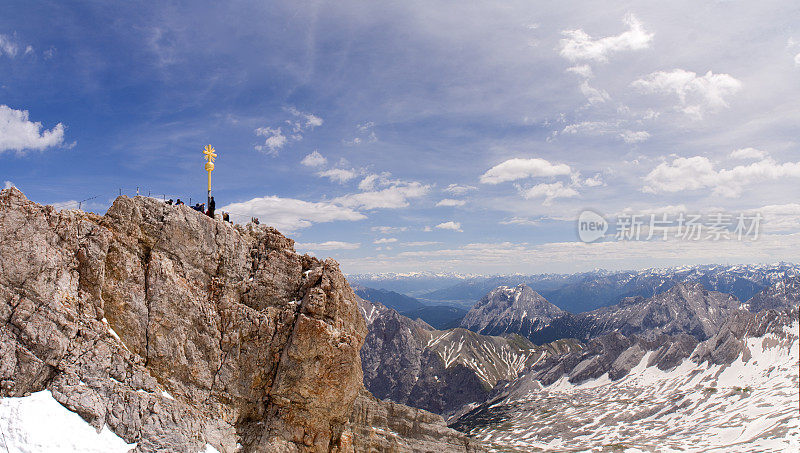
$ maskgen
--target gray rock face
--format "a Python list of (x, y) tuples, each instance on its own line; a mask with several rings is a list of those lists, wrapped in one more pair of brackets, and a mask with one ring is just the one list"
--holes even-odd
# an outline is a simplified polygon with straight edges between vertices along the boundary
[(543, 346), (536, 346), (519, 336), (501, 337), (481, 335), (461, 328), (439, 331), (418, 320), (414, 321), (378, 304), (361, 300), (361, 306), (368, 323), (369, 332), (361, 352), (365, 386), (376, 396), (448, 416), (465, 404), (480, 402), (487, 398), (499, 381), (511, 381), (532, 365), (547, 357), (558, 356), (581, 346), (575, 340), (566, 340)]
[(467, 314), (461, 323), (461, 327), (486, 335), (501, 335), (511, 333), (515, 333), (527, 338), (533, 337), (534, 333), (550, 323), (553, 319), (565, 314), (562, 310), (550, 303), (543, 297), (526, 285), (521, 284), (513, 288), (505, 286), (498, 287), (482, 298)]
[(585, 315), (592, 320), (592, 331), (599, 332), (618, 331), (624, 335), (640, 335), (651, 339), (663, 334), (672, 335), (684, 333), (691, 335), (702, 341), (715, 334), (733, 312), (740, 308), (740, 301), (731, 295), (707, 290), (699, 283), (686, 282), (676, 284), (670, 290), (647, 299), (641, 297), (624, 299), (620, 304), (595, 310)]
[(137, 451), (196, 452), (208, 442), (221, 452), (302, 452), (349, 451), (341, 439), (354, 439), (350, 416), (363, 382), (359, 352), (367, 329), (354, 295), (334, 260), (322, 261), (295, 253), (292, 241), (269, 227), (234, 226), (210, 218), (185, 207), (169, 206), (154, 199), (119, 197), (104, 217), (77, 211), (59, 211), (30, 202), (14, 188), (0, 191), (0, 378), (0, 396), (20, 396), (48, 388), (57, 400), (96, 427), (105, 425), (128, 442), (138, 442)]
[(788, 276), (766, 288), (747, 301), (747, 306), (750, 311), (756, 313), (766, 309), (782, 310), (800, 305), (800, 276)]
[(536, 344), (561, 338), (576, 338), (584, 341), (613, 332), (618, 332), (626, 336), (635, 335), (647, 338), (651, 340), (661, 335), (691, 335), (699, 341), (704, 340), (715, 334), (731, 315), (742, 308), (742, 304), (732, 295), (706, 290), (701, 284), (693, 282), (681, 282), (664, 292), (646, 299), (642, 297), (627, 298), (618, 304), (575, 315), (569, 314), (556, 318), (529, 337)]

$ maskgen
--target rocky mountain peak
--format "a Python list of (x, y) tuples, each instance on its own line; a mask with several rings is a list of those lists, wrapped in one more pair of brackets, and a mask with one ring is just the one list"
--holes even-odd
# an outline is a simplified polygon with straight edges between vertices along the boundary
[[(118, 197), (105, 216), (38, 205), (13, 188), (0, 191), (0, 370), (0, 397), (19, 397), (43, 390), (98, 429), (105, 426), (141, 451), (198, 452), (209, 444), (222, 453), (275, 451), (298, 452), (369, 452), (381, 436), (363, 436), (373, 428), (360, 425), (370, 418), (362, 411), (383, 411), (381, 403), (364, 397), (359, 352), (367, 331), (357, 300), (335, 261), (296, 254), (293, 241), (267, 226), (229, 224), (206, 216), (184, 206), (172, 206), (148, 197)], [(414, 430), (407, 430), (404, 442), (413, 444)], [(447, 429), (433, 418), (429, 429)], [(403, 424), (411, 422), (400, 419), (381, 422)]]
[(538, 293), (525, 284), (520, 284), (515, 287), (503, 286), (497, 287), (475, 304), (462, 321), (461, 326), (470, 330), (487, 335), (501, 335), (507, 333), (518, 333), (526, 338), (530, 333), (540, 329), (552, 320), (566, 313), (549, 302)]

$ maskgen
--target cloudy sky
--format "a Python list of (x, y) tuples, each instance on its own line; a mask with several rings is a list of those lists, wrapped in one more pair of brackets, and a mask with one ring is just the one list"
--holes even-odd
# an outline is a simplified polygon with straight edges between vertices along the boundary
[[(574, 271), (595, 268), (634, 268), (695, 263), (799, 261), (800, 253), (800, 4), (791, 1), (555, 2), (457, 2), (453, 1), (351, 2), (80, 2), (10, 1), (0, 17), (0, 184), (17, 186), (33, 200), (66, 209), (89, 197), (83, 208), (103, 213), (120, 191), (195, 200), (206, 197), (201, 149), (210, 142), (219, 154), (213, 178), (217, 205), (242, 223), (255, 216), (294, 238), (300, 251), (335, 257), (348, 273), (434, 271), (485, 273)], [(617, 240), (613, 223), (634, 213), (676, 216), (683, 213), (763, 216), (759, 237), (745, 240), (681, 239)], [(578, 241), (576, 218), (587, 208), (601, 214), (613, 225), (606, 238), (591, 244)]]

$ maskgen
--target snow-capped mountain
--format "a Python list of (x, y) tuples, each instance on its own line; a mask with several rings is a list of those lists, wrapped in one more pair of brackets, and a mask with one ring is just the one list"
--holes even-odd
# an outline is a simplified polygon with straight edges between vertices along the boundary
[(481, 299), (467, 314), (461, 322), (461, 327), (486, 335), (501, 335), (511, 333), (515, 333), (527, 338), (533, 337), (534, 332), (540, 330), (553, 320), (565, 314), (565, 312), (549, 302), (543, 297), (526, 285), (520, 284), (515, 287), (499, 286)]
[(782, 312), (764, 311), (757, 314), (738, 309), (715, 335), (699, 344), (689, 335), (663, 336), (652, 341), (636, 337), (627, 338), (618, 333), (609, 334), (592, 341), (587, 347), (557, 360), (540, 362), (529, 372), (504, 388), (492, 399), (452, 421), (450, 425), (490, 444), (490, 451), (576, 450), (703, 451), (714, 448), (726, 451), (796, 451), (800, 444), (800, 420), (797, 416), (798, 361), (800, 357), (798, 346), (798, 311), (797, 307)]
[[(637, 271), (615, 271), (601, 270), (572, 274), (547, 274), (525, 275), (487, 276), (464, 278), (446, 286), (441, 286), (426, 293), (415, 293), (415, 297), (424, 302), (434, 304), (446, 303), (461, 306), (470, 306), (498, 286), (515, 286), (521, 283), (526, 284), (563, 310), (578, 313), (617, 303), (626, 297), (649, 297), (664, 291), (679, 281), (692, 281), (701, 283), (706, 289), (732, 294), (742, 301), (747, 300), (764, 288), (786, 277), (800, 275), (800, 266), (789, 263), (730, 265), (699, 265), (670, 268), (656, 268)], [(374, 288), (392, 284), (391, 280), (377, 280), (370, 282)]]
[(542, 344), (564, 338), (574, 338), (584, 341), (611, 332), (618, 332), (626, 336), (634, 334), (649, 338), (664, 334), (673, 334), (685, 333), (703, 341), (716, 333), (732, 312), (741, 308), (740, 302), (732, 295), (706, 290), (699, 282), (677, 283), (667, 291), (645, 299), (641, 296), (626, 298), (618, 304), (579, 314), (572, 314), (563, 312), (526, 286), (520, 285), (513, 291), (506, 287), (499, 287), (480, 301), (462, 322), (462, 326), (484, 334), (497, 334), (514, 333), (524, 336), (536, 344)]
[(550, 357), (557, 356), (581, 347), (576, 340), (564, 340), (543, 346), (536, 346), (520, 336), (515, 335), (504, 337), (481, 335), (462, 328), (439, 331), (419, 320), (412, 320), (382, 305), (360, 299), (359, 303), (369, 329), (361, 354), (365, 387), (377, 396), (443, 414), (450, 414), (466, 404), (476, 404), (485, 400), (498, 382), (510, 381), (535, 364)]
[(749, 310), (754, 312), (758, 312), (764, 309), (784, 309), (800, 305), (800, 276), (789, 277), (776, 282), (751, 298), (746, 304)]

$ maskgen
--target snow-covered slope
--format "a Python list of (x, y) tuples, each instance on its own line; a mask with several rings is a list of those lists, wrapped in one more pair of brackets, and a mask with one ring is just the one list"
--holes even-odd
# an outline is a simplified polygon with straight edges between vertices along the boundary
[[(651, 365), (657, 351), (647, 351), (625, 376), (613, 381), (608, 374), (574, 384), (565, 375), (549, 385), (523, 378), (498, 397), (460, 418), (452, 425), (492, 444), (492, 451), (601, 451), (605, 449), (624, 451), (797, 451), (800, 446), (800, 419), (797, 408), (798, 362), (800, 358), (797, 309), (790, 315), (740, 315), (718, 335), (698, 345), (691, 357), (684, 358), (677, 366), (665, 370)], [(738, 353), (731, 361), (723, 360), (714, 352), (734, 348)], [(735, 332), (750, 332), (737, 341)]]
[(462, 328), (457, 328), (444, 331), (431, 331), (425, 332), (429, 337), (425, 348), (437, 354), (446, 368), (456, 365), (461, 365), (473, 371), (483, 383), (492, 388), (499, 380), (511, 381), (515, 379), (524, 371), (547, 357), (559, 354), (577, 346), (576, 342), (566, 340), (545, 346), (535, 346), (522, 337), (502, 337), (481, 335)]
[(99, 433), (77, 414), (70, 411), (55, 400), (48, 390), (33, 393), (25, 397), (0, 399), (0, 442), (3, 446), (0, 451), (18, 453), (67, 453), (71, 452), (92, 453), (125, 453), (136, 447), (136, 444), (129, 444), (105, 427)]

